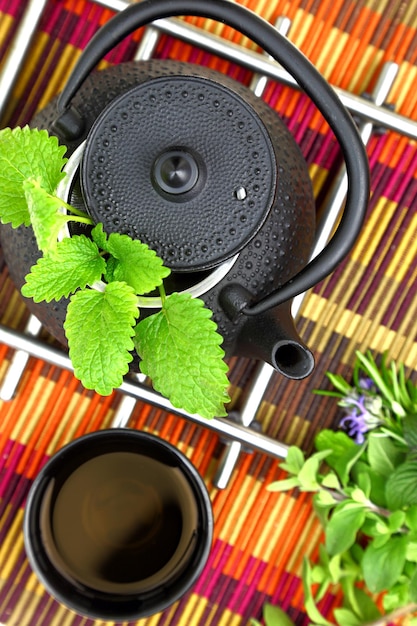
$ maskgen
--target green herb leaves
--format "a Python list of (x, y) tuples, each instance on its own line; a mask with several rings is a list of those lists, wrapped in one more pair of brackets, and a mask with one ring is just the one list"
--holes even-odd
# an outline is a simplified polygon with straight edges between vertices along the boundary
[[(169, 398), (174, 406), (181, 407), (190, 413), (199, 413), (204, 417), (208, 417), (226, 415), (223, 404), (229, 400), (226, 390), (227, 384), (227, 367), (223, 360), (224, 353), (220, 346), (222, 338), (216, 331), (216, 324), (210, 319), (212, 315), (201, 300), (192, 298), (187, 294), (173, 294), (166, 298), (160, 312), (143, 320), (137, 325), (135, 342), (138, 353), (141, 358), (141, 371), (151, 378), (156, 389)], [(181, 385), (177, 384), (180, 378)], [(218, 392), (223, 389), (223, 394)]]
[(111, 255), (111, 268), (108, 268), (108, 276), (112, 280), (125, 282), (133, 288), (136, 294), (140, 295), (148, 293), (161, 285), (163, 280), (170, 274), (170, 269), (164, 266), (162, 260), (149, 247), (138, 240), (132, 240), (129, 236), (113, 233), (107, 238), (102, 229), (102, 225), (100, 224), (93, 229), (92, 236), (97, 242), (100, 247)]
[[(106, 396), (120, 385), (129, 368), (135, 346), (143, 361), (141, 367), (153, 380), (156, 389), (169, 398), (175, 407), (209, 418), (225, 414), (224, 403), (229, 401), (227, 371), (217, 327), (203, 301), (184, 294), (172, 294), (166, 298), (163, 280), (171, 273), (156, 253), (143, 243), (126, 235), (114, 233), (107, 236), (101, 224), (94, 225), (89, 236), (62, 232), (65, 224), (72, 221), (93, 225), (89, 216), (62, 201), (56, 194), (58, 183), (63, 180), (66, 148), (58, 145), (57, 139), (46, 132), (26, 127), (0, 130), (0, 219), (14, 227), (32, 225), (39, 249), (43, 254), (32, 268), (22, 289), (23, 295), (39, 302), (71, 297), (64, 326), (75, 374), (86, 387)], [(150, 315), (140, 322), (135, 333), (135, 326), (140, 314), (139, 307), (144, 295), (151, 293), (156, 289), (161, 291), (162, 308), (158, 313)]]
[(57, 186), (64, 176), (62, 169), (66, 161), (64, 157), (66, 150), (65, 146), (59, 146), (57, 139), (48, 135), (47, 131), (43, 130), (31, 129), (27, 127), (14, 129), (6, 128), (0, 131), (0, 214), (2, 223), (10, 223), (15, 228), (21, 225), (29, 226), (31, 222), (24, 189), (24, 183), (29, 180), (37, 181), (47, 193), (55, 193)]
[(138, 311), (134, 290), (125, 283), (114, 282), (107, 285), (103, 292), (95, 290), (87, 290), (79, 291), (71, 298), (64, 326), (70, 347), (70, 357), (74, 367), (75, 375), (82, 380), (85, 387), (94, 390), (103, 395), (108, 395), (122, 383), (122, 378), (128, 371), (128, 365), (132, 359), (134, 326)]
[[(317, 603), (333, 585), (340, 584), (344, 594), (344, 605), (333, 612), (339, 626), (359, 626), (364, 623), (379, 623), (380, 612), (372, 595), (383, 593), (383, 608), (395, 616), (417, 610), (417, 386), (405, 378), (404, 365), (387, 364), (384, 357), (379, 368), (372, 356), (358, 353), (353, 372), (353, 385), (339, 375), (327, 374), (335, 390), (320, 392), (336, 398), (345, 415), (338, 424), (348, 432), (325, 430), (319, 432), (315, 440), (316, 451), (306, 459), (301, 449), (290, 447), (282, 467), (289, 476), (269, 486), (270, 491), (283, 491), (295, 488), (312, 491), (314, 508), (324, 528), (325, 541), (320, 547), (320, 559), (313, 567), (306, 560), (303, 572), (306, 611), (314, 624), (329, 624), (318, 610)], [(387, 616), (383, 623), (395, 621)]]
[(71, 238), (65, 238), (60, 242), (45, 256), (40, 258), (26, 277), (26, 282), (22, 288), (22, 294), (27, 297), (32, 297), (35, 302), (57, 300), (63, 297), (67, 297), (78, 289), (91, 285), (100, 280), (105, 270), (106, 264), (96, 244), (84, 235), (78, 235)]

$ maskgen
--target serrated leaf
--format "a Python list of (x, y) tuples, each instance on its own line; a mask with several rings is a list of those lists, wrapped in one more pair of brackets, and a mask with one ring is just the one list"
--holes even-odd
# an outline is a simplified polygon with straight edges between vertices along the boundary
[(170, 274), (169, 268), (165, 267), (162, 260), (145, 244), (137, 240), (133, 240), (127, 235), (123, 235), (116, 233), (111, 233), (104, 244), (105, 248), (116, 260), (112, 267), (112, 276), (114, 281), (124, 281), (132, 287), (138, 295), (149, 293), (162, 284), (162, 280)]
[(203, 301), (186, 294), (174, 293), (167, 298), (161, 311), (143, 320), (137, 325), (135, 342), (137, 351), (142, 360), (140, 364), (141, 371), (150, 377), (156, 390), (169, 399), (173, 405), (190, 413), (197, 413), (207, 418), (225, 415), (224, 403), (230, 401), (227, 393), (228, 381), (226, 373), (228, 368), (223, 360), (224, 352), (220, 346), (222, 338), (217, 332), (215, 322), (211, 320), (212, 312), (204, 306)]
[(59, 212), (63, 202), (55, 196), (50, 194), (44, 189), (40, 185), (38, 181), (31, 179), (23, 182), (23, 186), (31, 223), (36, 239), (38, 247), (41, 251), (46, 252), (56, 247), (58, 234), (68, 220), (67, 215)]
[(397, 582), (403, 570), (406, 558), (407, 538), (405, 535), (400, 537), (393, 537), (382, 546), (376, 547), (371, 543), (366, 549), (362, 560), (362, 564), (365, 582), (371, 593), (378, 593), (389, 589)]
[(390, 510), (394, 511), (410, 505), (417, 504), (417, 461), (407, 461), (397, 467), (388, 478), (385, 491), (386, 495), (387, 505)]
[(128, 371), (132, 358), (134, 326), (138, 313), (137, 300), (132, 288), (124, 283), (114, 282), (106, 286), (103, 292), (90, 289), (76, 292), (71, 298), (64, 326), (69, 346), (69, 355), (73, 365), (75, 375), (87, 389), (93, 389), (101, 395), (108, 395), (122, 383), (123, 377)]
[(93, 240), (101, 250), (106, 250), (107, 240), (107, 236), (103, 229), (103, 224), (101, 223), (97, 223), (91, 231), (91, 236)]
[(32, 268), (30, 273), (25, 277), (26, 281), (21, 290), (24, 296), (32, 298), (35, 302), (57, 300), (63, 297), (67, 297), (78, 289), (92, 284), (100, 279), (105, 269), (105, 261), (100, 255), (96, 244), (84, 235), (80, 235), (64, 239), (58, 243), (55, 249), (50, 251), (46, 256), (40, 258)]
[(38, 180), (42, 188), (49, 193), (54, 193), (58, 184), (64, 176), (62, 169), (68, 159), (63, 158), (66, 151), (66, 146), (59, 146), (57, 138), (53, 136), (49, 136), (46, 130), (31, 129), (27, 127), (13, 129), (7, 128), (0, 130), (0, 218), (3, 223), (10, 223), (15, 228), (23, 224), (29, 226), (30, 218), (22, 183), (29, 179)]

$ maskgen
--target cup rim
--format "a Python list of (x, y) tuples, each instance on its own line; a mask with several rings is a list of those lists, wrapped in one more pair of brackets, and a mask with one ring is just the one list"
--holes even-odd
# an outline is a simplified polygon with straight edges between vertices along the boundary
[[(23, 523), (24, 544), (28, 560), (34, 572), (49, 593), (58, 601), (78, 614), (94, 619), (117, 621), (132, 621), (155, 614), (167, 608), (186, 593), (198, 579), (207, 561), (211, 549), (214, 523), (211, 502), (204, 480), (189, 459), (175, 446), (156, 435), (146, 432), (128, 428), (115, 428), (102, 430), (87, 434), (72, 440), (51, 457), (42, 468), (33, 482), (26, 502)], [(131, 443), (135, 440), (167, 455), (167, 460), (172, 459), (173, 466), (180, 468), (194, 495), (198, 513), (199, 522), (197, 530), (200, 538), (190, 556), (190, 563), (179, 576), (163, 584), (161, 590), (153, 589), (140, 593), (131, 593), (126, 595), (103, 592), (83, 586), (78, 589), (55, 569), (42, 542), (40, 526), (40, 510), (50, 478), (60, 469), (64, 469), (72, 455), (74, 463), (74, 452), (86, 449), (94, 442), (113, 444), (116, 451), (118, 443)]]

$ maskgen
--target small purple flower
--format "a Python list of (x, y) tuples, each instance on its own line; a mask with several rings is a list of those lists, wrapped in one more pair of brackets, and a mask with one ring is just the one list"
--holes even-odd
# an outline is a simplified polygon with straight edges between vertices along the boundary
[(339, 426), (359, 445), (365, 441), (364, 433), (377, 427), (382, 421), (379, 416), (369, 410), (373, 408), (373, 398), (366, 397), (365, 395), (358, 395), (355, 391), (351, 394), (347, 395), (345, 399), (339, 403), (345, 408), (346, 413), (345, 417), (340, 421)]
[(376, 390), (375, 383), (372, 378), (360, 376), (358, 380), (358, 385), (362, 390), (367, 391), (372, 391)]

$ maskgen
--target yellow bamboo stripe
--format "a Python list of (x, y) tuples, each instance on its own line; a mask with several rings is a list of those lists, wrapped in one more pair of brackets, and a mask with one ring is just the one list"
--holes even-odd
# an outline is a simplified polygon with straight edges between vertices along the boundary
[[(290, 34), (290, 38), (295, 45), (301, 49), (302, 49), (304, 40), (308, 37), (308, 33), (310, 32), (314, 20), (314, 16), (312, 14), (308, 13), (301, 9), (298, 9), (296, 13), (291, 27)], [(296, 35), (293, 33), (297, 33)]]
[(1, 14), (0, 27), (0, 40), (4, 40), (7, 36), (14, 23), (14, 18), (11, 18), (13, 17), (5, 13)]
[[(51, 80), (48, 81), (48, 85), (44, 92), (42, 97), (38, 105), (39, 110), (46, 106), (56, 94), (61, 91), (63, 85), (67, 80), (81, 53), (81, 51), (73, 46), (67, 45), (64, 50), (60, 55), (56, 70)], [(56, 46), (51, 49), (49, 57), (53, 60), (56, 56)]]
[(398, 74), (389, 98), (389, 101), (394, 102), (397, 110), (401, 110), (404, 105), (410, 98), (410, 94), (415, 94), (415, 88), (417, 71), (417, 67), (407, 62), (403, 62), (400, 66)]
[(19, 416), (10, 415), (10, 419), (17, 419), (11, 435), (12, 439), (16, 440), (23, 444), (27, 445), (36, 426), (37, 421), (42, 414), (45, 407), (48, 401), (48, 396), (54, 391), (54, 383), (47, 380), (40, 376), (35, 385), (32, 393)]
[[(228, 626), (237, 626), (241, 625), (241, 618), (239, 615), (235, 614), (228, 610), (225, 611), (224, 620), (224, 624)], [(198, 624), (198, 622), (195, 623)], [(220, 624), (222, 623), (221, 621)]]
[(8, 580), (17, 559), (22, 549), (23, 541), (21, 533), (23, 518), (23, 510), (19, 509), (16, 513), (9, 531), (7, 539), (0, 547), (0, 577)]
[[(399, 352), (401, 344), (407, 340), (408, 336), (402, 335), (384, 326), (379, 325), (372, 331), (372, 327), (374, 323), (372, 319), (366, 319), (361, 315), (349, 310), (339, 309), (338, 305), (332, 303), (316, 294), (311, 294), (308, 299), (305, 312), (309, 319), (318, 323), (324, 317), (332, 319), (334, 322), (329, 332), (335, 332), (349, 339), (355, 339), (355, 345), (363, 343), (366, 338), (366, 347), (376, 351), (381, 351), (381, 337), (384, 336), (384, 345), (394, 345)], [(417, 345), (413, 344), (403, 358), (404, 364), (410, 367), (414, 367), (417, 360)], [(328, 337), (324, 336), (321, 342), (315, 347), (318, 351), (325, 351)], [(357, 335), (359, 327), (361, 330), (361, 335)], [(350, 353), (347, 359), (345, 362), (349, 362), (350, 358)], [(384, 287), (381, 287), (381, 291), (384, 292)]]
[[(302, 571), (302, 562), (304, 557), (310, 558), (315, 549), (322, 539), (323, 531), (316, 517), (312, 514), (304, 526), (302, 532), (299, 536), (297, 542), (298, 550), (293, 551), (286, 566), (286, 571), (293, 573), (296, 576), (301, 577)], [(305, 546), (309, 546), (306, 552)]]
[[(405, 276), (416, 257), (417, 251), (417, 243), (416, 239), (417, 231), (417, 215), (415, 214), (412, 219), (409, 226), (401, 239), (394, 255), (390, 263), (387, 268), (387, 275), (399, 282), (403, 280)], [(405, 207), (404, 212), (407, 212), (409, 209)]]
[(23, 320), (27, 319), (27, 310), (20, 295), (16, 290), (11, 295), (9, 300), (7, 309), (3, 318), (2, 319), (2, 323), (3, 323), (10, 328), (16, 329), (20, 327)]
[(32, 572), (27, 581), (25, 585), (25, 589), (32, 594), (39, 595), (37, 596), (42, 596), (44, 592), (44, 589), (42, 585), (39, 581), (34, 572)]
[(325, 182), (328, 176), (328, 171), (324, 168), (314, 163), (309, 166), (309, 172), (312, 182), (314, 196), (317, 197)]
[[(384, 198), (380, 198), (363, 228), (360, 238), (352, 251), (351, 255), (352, 259), (362, 263), (366, 267), (375, 256), (381, 239), (389, 228), (389, 225), (397, 210), (397, 203), (388, 200)], [(384, 249), (377, 256), (383, 258), (390, 245), (396, 233), (392, 228), (391, 236), (387, 241)]]
[[(349, 38), (349, 34), (345, 32), (341, 32), (338, 28), (332, 28), (327, 39), (324, 43), (323, 47), (317, 61), (316, 66), (326, 79), (329, 79), (332, 72), (339, 61), (340, 56), (348, 42)], [(324, 60), (327, 59), (327, 64), (324, 66)], [(329, 54), (330, 50), (333, 54)]]
[(243, 484), (244, 485), (237, 495), (234, 504), (234, 510), (239, 512), (239, 516), (230, 516), (222, 528), (219, 536), (223, 540), (229, 543), (234, 543), (241, 532), (245, 522), (246, 515), (250, 514), (251, 507), (256, 497), (256, 494), (259, 489), (259, 484), (251, 486), (252, 492), (248, 489), (248, 484), (253, 482), (253, 477), (246, 477)]
[(277, 500), (268, 518), (263, 520), (263, 529), (253, 553), (254, 556), (261, 559), (266, 562), (270, 561), (271, 554), (275, 546), (277, 541), (279, 541), (282, 534), (285, 530), (287, 521), (292, 517), (292, 512), (295, 506), (295, 501), (290, 495), (277, 493), (272, 496)]

